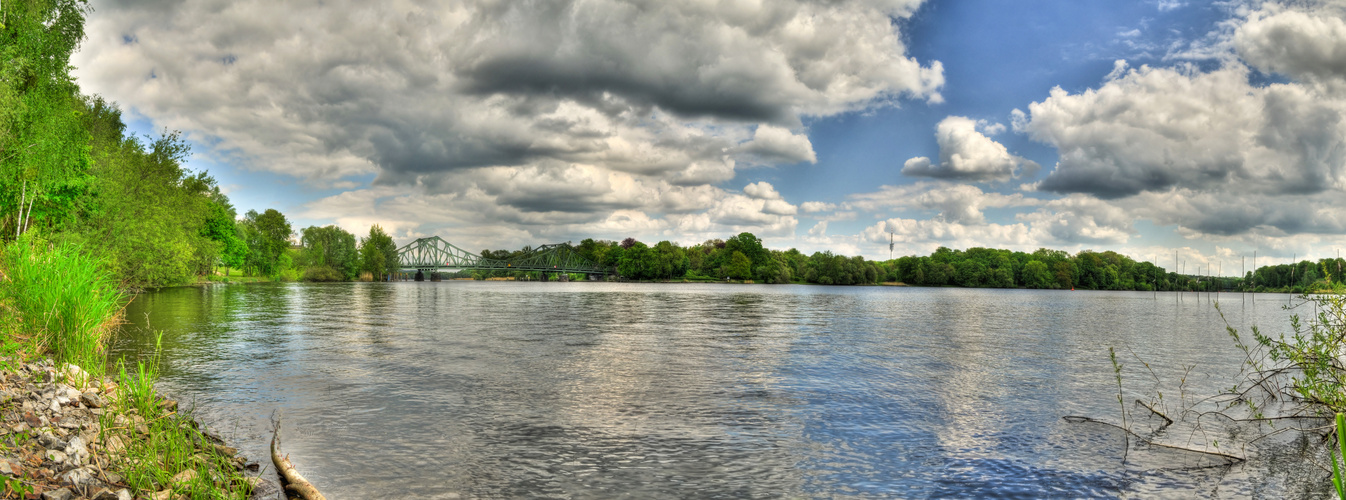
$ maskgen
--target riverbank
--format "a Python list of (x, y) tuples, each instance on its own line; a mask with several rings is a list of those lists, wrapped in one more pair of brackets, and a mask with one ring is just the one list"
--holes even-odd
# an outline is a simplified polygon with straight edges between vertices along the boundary
[(165, 500), (172, 498), (246, 498), (254, 490), (264, 490), (265, 482), (245, 476), (246, 462), (235, 457), (236, 451), (199, 429), (189, 410), (155, 392), (159, 354), (135, 359), (133, 367), (119, 361), (108, 376), (107, 341), (122, 322), (129, 295), (114, 281), (105, 262), (72, 243), (51, 243), (27, 237), (0, 252), (0, 371), (0, 473), (5, 498), (64, 500), (75, 498), (119, 499), (135, 497)]
[(241, 456), (221, 438), (192, 419), (190, 410), (153, 392), (151, 371), (142, 364), (135, 370), (146, 378), (134, 378), (124, 370), (117, 377), (91, 378), (75, 365), (58, 365), (49, 358), (26, 362), (16, 357), (0, 359), (0, 473), (3, 477), (5, 498), (128, 500), (135, 497), (162, 500), (174, 498), (276, 498), (280, 488), (259, 476), (260, 464)]

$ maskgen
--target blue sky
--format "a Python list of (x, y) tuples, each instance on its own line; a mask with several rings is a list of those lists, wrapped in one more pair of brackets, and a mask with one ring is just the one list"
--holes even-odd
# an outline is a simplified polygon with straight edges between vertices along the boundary
[[(826, 201), (843, 202), (848, 194), (872, 190), (876, 184), (913, 184), (921, 179), (896, 175), (902, 161), (913, 156), (937, 156), (939, 151), (934, 132), (937, 122), (952, 114), (1008, 124), (1011, 111), (1046, 98), (1054, 86), (1076, 93), (1098, 86), (1120, 58), (1131, 64), (1164, 65), (1165, 48), (1174, 43), (1202, 39), (1230, 16), (1224, 9), (1209, 4), (1168, 6), (1162, 11), (1155, 2), (1075, 2), (1047, 1), (1025, 2), (962, 1), (922, 4), (921, 10), (902, 27), (910, 44), (909, 53), (918, 59), (942, 61), (946, 82), (940, 91), (946, 102), (934, 104), (916, 102), (871, 113), (852, 113), (809, 122), (810, 138), (819, 157), (818, 165), (799, 164), (767, 172), (749, 172), (746, 179), (771, 181), (789, 199), (822, 198)], [(1010, 150), (1048, 167), (1056, 162), (1056, 150), (1018, 134), (1002, 134), (996, 138)], [(1012, 192), (1018, 185), (1001, 187), (1000, 192)]]
[(87, 41), (75, 61), (82, 88), (118, 101), (141, 133), (180, 129), (194, 142), (193, 168), (210, 170), (240, 210), (279, 208), (298, 226), (335, 224), (360, 235), (380, 223), (400, 241), (436, 234), (466, 248), (509, 248), (590, 237), (692, 243), (751, 230), (776, 247), (887, 258), (890, 233), (900, 254), (926, 254), (938, 246), (1115, 250), (1170, 266), (1175, 250), (1188, 266), (1225, 264), (1225, 274), (1256, 249), (1264, 262), (1334, 255), (1345, 240), (1346, 124), (1346, 17), (1337, 3), (1028, 1), (674, 2), (617, 1), (416, 3), (191, 1), (162, 4), (94, 0)]

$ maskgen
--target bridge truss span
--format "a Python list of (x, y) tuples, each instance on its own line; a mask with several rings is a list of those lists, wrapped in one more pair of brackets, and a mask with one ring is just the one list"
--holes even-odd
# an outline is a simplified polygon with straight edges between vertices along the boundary
[(601, 275), (615, 274), (612, 269), (595, 264), (580, 256), (574, 247), (568, 243), (550, 244), (531, 249), (511, 259), (490, 259), (454, 246), (438, 236), (418, 239), (400, 248), (397, 252), (401, 269), (407, 272), (437, 272), (443, 270), (461, 270), (472, 269), (487, 270), (532, 271), (559, 273), (577, 273)]

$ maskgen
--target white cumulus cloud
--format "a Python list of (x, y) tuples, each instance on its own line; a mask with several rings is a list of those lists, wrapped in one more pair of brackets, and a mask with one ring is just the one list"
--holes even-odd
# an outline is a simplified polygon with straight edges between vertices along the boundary
[(1018, 176), (1024, 171), (1036, 172), (1038, 165), (1032, 161), (1009, 153), (1005, 147), (977, 130), (980, 125), (993, 134), (1004, 130), (1004, 126), (999, 124), (985, 125), (966, 117), (948, 116), (937, 125), (936, 136), (940, 151), (939, 163), (934, 163), (927, 157), (916, 157), (906, 161), (901, 171), (905, 175), (976, 181), (992, 181), (1003, 182)]

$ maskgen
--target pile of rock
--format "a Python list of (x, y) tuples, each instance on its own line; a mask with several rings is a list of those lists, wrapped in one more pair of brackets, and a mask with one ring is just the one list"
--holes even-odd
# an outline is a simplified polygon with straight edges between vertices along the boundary
[[(90, 380), (78, 367), (68, 366), (58, 369), (50, 359), (21, 365), (12, 370), (0, 370), (0, 475), (8, 490), (26, 489), (28, 498), (50, 500), (90, 499), (101, 500), (130, 500), (134, 493), (116, 471), (130, 440), (147, 436), (150, 430), (145, 419), (132, 408), (120, 412), (107, 405), (116, 398), (117, 384), (107, 380)], [(199, 434), (197, 448), (210, 449), (231, 459), (235, 468), (257, 470), (257, 464), (248, 462), (208, 431)], [(187, 468), (172, 479), (174, 484), (195, 480), (196, 471)], [(158, 500), (172, 498), (171, 488), (149, 493), (149, 497)], [(161, 398), (160, 404), (167, 408), (176, 408), (176, 403)], [(258, 478), (251, 478), (263, 490), (270, 489)]]

